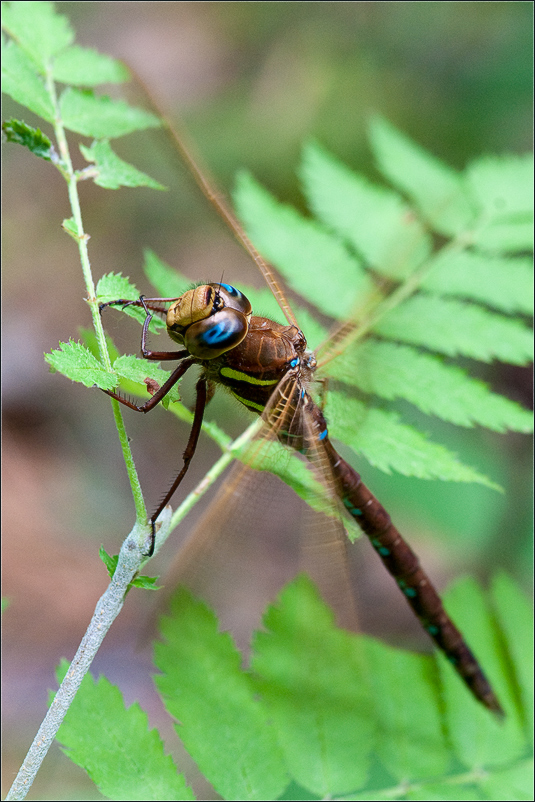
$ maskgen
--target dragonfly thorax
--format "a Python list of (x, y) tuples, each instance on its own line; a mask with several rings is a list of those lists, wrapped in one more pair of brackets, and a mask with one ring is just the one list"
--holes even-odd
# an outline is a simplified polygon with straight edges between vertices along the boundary
[(312, 354), (308, 351), (306, 340), (302, 332), (295, 326), (282, 325), (264, 317), (252, 316), (247, 336), (235, 347), (227, 351), (218, 358), (204, 362), (205, 374), (208, 380), (226, 386), (238, 400), (250, 409), (261, 414), (265, 408), (277, 386), (285, 379), (292, 384), (308, 383), (312, 375), (314, 359)]
[(205, 360), (214, 359), (236, 346), (247, 336), (252, 309), (249, 301), (243, 294), (230, 285), (213, 283), (199, 286), (183, 294), (168, 310), (166, 322), (168, 334), (174, 341), (184, 345), (192, 356)]

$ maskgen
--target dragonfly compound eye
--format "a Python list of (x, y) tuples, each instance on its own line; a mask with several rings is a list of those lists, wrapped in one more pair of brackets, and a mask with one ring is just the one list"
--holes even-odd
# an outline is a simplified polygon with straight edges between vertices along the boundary
[(202, 359), (214, 359), (239, 344), (246, 336), (248, 329), (248, 318), (240, 311), (226, 308), (203, 320), (197, 322), (188, 327), (183, 336), (184, 343), (191, 355)]
[(231, 285), (223, 283), (217, 284), (208, 285), (215, 290), (219, 304), (219, 308), (224, 307), (228, 309), (234, 309), (241, 312), (247, 317), (251, 316), (252, 308), (250, 303), (245, 295)]

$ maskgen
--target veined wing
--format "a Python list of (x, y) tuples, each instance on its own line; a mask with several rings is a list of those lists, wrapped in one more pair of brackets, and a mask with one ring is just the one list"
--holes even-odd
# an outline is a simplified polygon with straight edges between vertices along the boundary
[[(357, 621), (346, 552), (348, 542), (341, 519), (341, 511), (325, 459), (321, 455), (321, 449), (314, 447), (312, 426), (302, 411), (294, 411), (291, 400), (296, 382), (294, 376), (282, 379), (265, 411), (265, 425), (241, 457), (244, 462), (236, 464), (225, 478), (214, 500), (181, 547), (165, 582), (168, 596), (176, 584), (185, 584), (215, 607), (224, 626), (232, 629), (240, 645), (245, 645), (253, 628), (259, 624), (261, 613), (283, 585), (301, 571), (306, 572), (318, 586), (324, 599), (335, 611), (338, 625), (355, 629)], [(278, 442), (282, 429), (301, 429), (307, 461)], [(282, 481), (291, 475), (290, 482), (298, 492), (301, 498)]]

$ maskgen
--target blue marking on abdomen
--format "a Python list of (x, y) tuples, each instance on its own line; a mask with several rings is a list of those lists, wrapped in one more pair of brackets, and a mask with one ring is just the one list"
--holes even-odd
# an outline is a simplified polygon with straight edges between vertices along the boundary
[(352, 515), (361, 516), (362, 512), (359, 508), (354, 506), (350, 499), (349, 500), (346, 496), (343, 500), (343, 503), (346, 508)]
[(413, 598), (417, 596), (417, 591), (413, 588), (407, 586), (404, 580), (398, 580), (397, 583), (400, 588), (404, 594), (408, 597)]
[(381, 545), (380, 541), (376, 539), (372, 539), (372, 544), (376, 551), (382, 556), (388, 556), (392, 553), (388, 547)]
[(318, 439), (321, 441), (325, 439), (327, 437), (328, 433), (327, 427), (319, 434)]

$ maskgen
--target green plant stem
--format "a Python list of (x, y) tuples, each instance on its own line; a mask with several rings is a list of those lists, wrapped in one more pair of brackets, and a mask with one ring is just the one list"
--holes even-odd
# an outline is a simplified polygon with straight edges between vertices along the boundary
[[(122, 608), (127, 588), (143, 564), (145, 557), (140, 543), (144, 543), (149, 533), (147, 527), (140, 527), (137, 523), (122, 545), (116, 570), (107, 589), (96, 605), (94, 614), (72, 662), (59, 688), (6, 798), (8, 800), (20, 800), (25, 798), (69, 708), (106, 634)], [(159, 519), (160, 525), (157, 535), (156, 548), (160, 548), (169, 533), (170, 509), (167, 508)]]
[[(54, 128), (60, 156), (59, 168), (67, 182), (69, 201), (76, 228), (76, 237), (87, 294), (101, 359), (107, 370), (112, 370), (111, 362), (97, 302), (88, 251), (88, 243), (89, 237), (84, 230), (79, 195), (77, 190), (79, 177), (73, 167), (59, 105), (56, 90), (51, 71), (47, 70), (46, 86), (55, 110)], [(112, 409), (136, 510), (136, 520), (141, 524), (146, 524), (147, 520), (146, 508), (141, 487), (119, 403), (112, 399)]]

